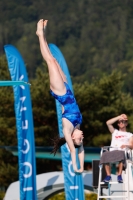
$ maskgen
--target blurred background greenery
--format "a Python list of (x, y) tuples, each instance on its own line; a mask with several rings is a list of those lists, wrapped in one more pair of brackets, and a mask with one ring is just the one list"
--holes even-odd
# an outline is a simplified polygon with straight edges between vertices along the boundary
[[(35, 138), (35, 142), (36, 146), (52, 146), (50, 138), (54, 136), (58, 133), (57, 120), (54, 100), (49, 93), (49, 83), (47, 67), (40, 53), (38, 39), (35, 33), (37, 21), (41, 18), (48, 19), (47, 33), (46, 33), (48, 43), (54, 43), (60, 48), (67, 62), (73, 83), (74, 91), (76, 98), (83, 116), (83, 122), (81, 128), (85, 134), (84, 146), (100, 147), (104, 145), (109, 145), (111, 137), (106, 125), (107, 120), (120, 114), (125, 113), (128, 115), (129, 121), (128, 131), (133, 132), (133, 0), (81, 0), (75, 0), (71, 1), (65, 0), (61, 1), (47, 0), (16, 0), (9, 1), (5, 0), (0, 0), (0, 80), (9, 80), (10, 78), (4, 51), (3, 46), (7, 44), (12, 44), (19, 50), (25, 62), (30, 84), (31, 82), (31, 95), (33, 110)], [(14, 104), (13, 91), (11, 87), (0, 87), (0, 146), (17, 146), (16, 125), (14, 109)], [(4, 149), (0, 149), (0, 188), (7, 188), (10, 183), (18, 179), (18, 168), (17, 159)], [(50, 160), (37, 159), (37, 174), (51, 171), (60, 170), (61, 162), (54, 165)]]

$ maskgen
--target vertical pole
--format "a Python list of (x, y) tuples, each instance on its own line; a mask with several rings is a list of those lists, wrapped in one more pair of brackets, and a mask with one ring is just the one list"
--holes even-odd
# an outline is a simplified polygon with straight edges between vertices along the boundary
[(98, 191), (97, 200), (99, 200), (99, 198), (101, 191), (101, 183), (100, 185), (101, 181), (101, 176), (102, 176), (101, 172), (102, 174), (102, 169), (103, 165), (99, 165), (99, 176), (98, 187)]
[(126, 160), (127, 164), (127, 199), (130, 200), (129, 189), (129, 165), (128, 160)]

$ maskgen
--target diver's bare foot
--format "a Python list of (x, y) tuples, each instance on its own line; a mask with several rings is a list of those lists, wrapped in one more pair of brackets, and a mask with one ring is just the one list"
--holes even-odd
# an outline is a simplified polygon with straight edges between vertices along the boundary
[(43, 25), (44, 30), (43, 28), (44, 34), (44, 38), (45, 40), (46, 29), (48, 20), (44, 20)]
[(42, 19), (40, 20), (39, 20), (37, 24), (37, 29), (36, 34), (39, 38), (39, 36), (43, 36), (43, 19)]
[(44, 20), (43, 25), (44, 30), (45, 32), (46, 28), (48, 20)]

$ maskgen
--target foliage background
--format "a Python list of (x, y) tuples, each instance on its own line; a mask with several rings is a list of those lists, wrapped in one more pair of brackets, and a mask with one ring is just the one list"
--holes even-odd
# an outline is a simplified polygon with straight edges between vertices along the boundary
[[(66, 0), (61, 1), (47, 0), (16, 0), (9, 1), (5, 0), (0, 0), (0, 80), (10, 80), (9, 74), (3, 46), (7, 44), (11, 44), (18, 48), (25, 62), (29, 79), (31, 83), (31, 94), (34, 120), (35, 140), (36, 146), (51, 146), (51, 140), (49, 139), (58, 133), (57, 120), (54, 100), (49, 93), (49, 83), (47, 67), (41, 56), (39, 48), (38, 39), (35, 34), (37, 21), (41, 18), (48, 19), (47, 36), (48, 43), (54, 43), (59, 47), (66, 59), (70, 72), (73, 84), (75, 96), (83, 116), (82, 129), (85, 135), (84, 146), (98, 146), (109, 145), (111, 137), (106, 125), (107, 120), (122, 113), (126, 113), (129, 118), (129, 122), (128, 131), (133, 132), (133, 50), (133, 0), (79, 0), (68, 1)], [(0, 87), (0, 146), (17, 146), (16, 128), (13, 93), (12, 88), (8, 87)], [(4, 149), (0, 149), (0, 187), (7, 188), (10, 183), (18, 179), (18, 170), (17, 159)], [(39, 159), (37, 162), (37, 174), (41, 173), (61, 169), (61, 162), (57, 162), (56, 165), (51, 161)]]

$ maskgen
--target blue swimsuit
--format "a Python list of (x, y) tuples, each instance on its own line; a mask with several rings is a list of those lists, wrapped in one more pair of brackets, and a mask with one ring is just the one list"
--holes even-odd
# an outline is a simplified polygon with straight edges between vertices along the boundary
[(62, 114), (62, 118), (66, 118), (67, 119), (72, 123), (74, 127), (77, 125), (82, 123), (82, 116), (80, 112), (79, 108), (77, 104), (73, 94), (70, 89), (67, 83), (64, 82), (65, 86), (66, 86), (66, 90), (67, 90), (65, 95), (59, 96), (55, 94), (54, 94), (52, 90), (50, 90), (51, 95), (56, 99), (63, 105), (64, 109), (64, 113)]

